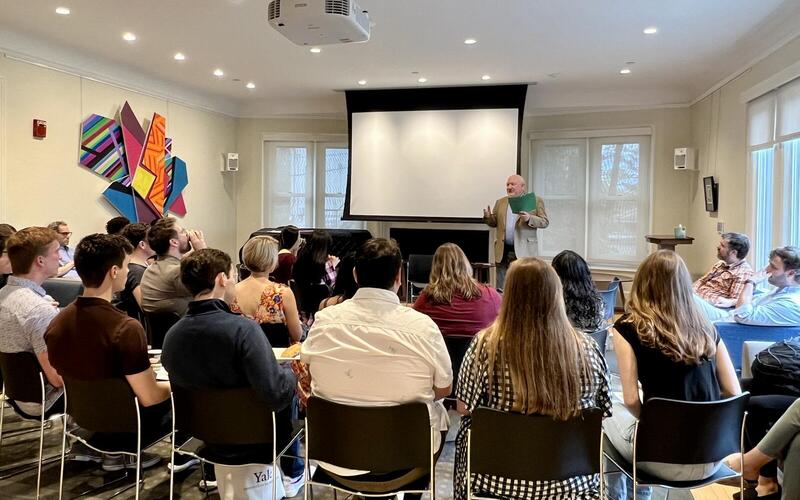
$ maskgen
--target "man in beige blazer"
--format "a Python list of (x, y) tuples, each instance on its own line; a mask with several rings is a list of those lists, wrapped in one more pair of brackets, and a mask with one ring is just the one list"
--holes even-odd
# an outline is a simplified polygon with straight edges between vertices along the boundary
[(538, 247), (537, 228), (548, 228), (549, 222), (543, 200), (536, 196), (536, 210), (529, 212), (512, 213), (508, 201), (508, 197), (518, 197), (526, 193), (526, 182), (520, 175), (512, 175), (507, 179), (506, 186), (507, 196), (497, 200), (492, 211), (488, 206), (483, 212), (483, 219), (486, 224), (496, 228), (494, 247), (494, 253), (497, 266), (497, 278), (496, 287), (503, 288), (505, 276), (509, 264), (517, 258), (529, 257), (538, 255)]

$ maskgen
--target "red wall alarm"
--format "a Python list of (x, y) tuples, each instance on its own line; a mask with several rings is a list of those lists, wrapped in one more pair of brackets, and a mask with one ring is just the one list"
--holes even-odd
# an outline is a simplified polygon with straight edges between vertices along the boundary
[(38, 139), (42, 139), (46, 137), (47, 129), (47, 125), (45, 120), (33, 119), (33, 137)]

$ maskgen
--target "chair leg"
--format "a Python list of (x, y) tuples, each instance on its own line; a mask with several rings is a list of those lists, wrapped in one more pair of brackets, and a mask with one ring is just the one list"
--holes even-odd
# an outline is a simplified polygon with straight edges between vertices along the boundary
[(40, 426), (40, 430), (39, 449), (38, 460), (37, 477), (36, 496), (37, 500), (39, 499), (40, 495), (40, 488), (42, 467), (43, 453), (44, 430), (45, 416), (45, 409), (43, 404), (41, 409)]
[[(59, 490), (58, 499), (61, 500), (63, 496), (63, 481), (64, 477), (65, 455), (66, 437), (67, 419), (67, 415), (65, 412), (62, 419), (62, 437), (61, 460), (60, 469), (59, 486)], [(66, 405), (66, 399), (65, 402)]]
[(204, 498), (207, 499), (209, 498), (208, 491), (205, 474), (205, 464), (204, 460), (201, 460), (200, 464), (201, 476), (201, 480), (204, 487), (203, 489), (204, 493)]
[(6, 405), (5, 401), (5, 397), (4, 384), (3, 385), (2, 394), (0, 397), (0, 447), (2, 444), (3, 431), (4, 415), (5, 405)]

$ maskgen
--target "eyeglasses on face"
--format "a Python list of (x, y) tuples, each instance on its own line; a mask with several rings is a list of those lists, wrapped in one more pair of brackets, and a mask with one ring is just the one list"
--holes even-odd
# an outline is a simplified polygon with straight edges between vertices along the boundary
[(70, 232), (58, 232), (58, 234), (63, 236), (67, 236), (67, 237), (72, 235), (74, 233)]

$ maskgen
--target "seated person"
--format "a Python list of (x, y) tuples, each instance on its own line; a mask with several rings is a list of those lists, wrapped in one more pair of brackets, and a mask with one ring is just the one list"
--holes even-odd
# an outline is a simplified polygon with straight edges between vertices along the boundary
[(320, 310), (326, 307), (339, 304), (353, 297), (358, 289), (358, 285), (355, 279), (353, 271), (355, 266), (355, 259), (354, 255), (347, 255), (340, 260), (336, 267), (336, 280), (332, 292), (332, 296), (322, 300), (319, 306)]
[[(290, 369), (279, 365), (261, 330), (254, 322), (231, 312), (228, 305), (236, 297), (231, 258), (221, 250), (203, 249), (195, 252), (181, 262), (181, 278), (184, 285), (193, 295), (194, 299), (190, 304), (186, 315), (170, 329), (165, 339), (161, 359), (170, 376), (171, 384), (189, 389), (220, 389), (253, 387), (267, 406), (278, 412), (278, 432), (283, 434), (279, 437), (278, 450), (285, 445), (291, 430), (290, 405), (293, 399), (296, 380)], [(210, 453), (230, 459), (234, 457), (253, 457), (246, 460), (258, 463), (271, 463), (272, 447), (208, 446)], [(298, 459), (285, 459), (282, 467), (289, 480), (291, 489), (286, 496), (293, 496), (303, 484), (303, 463)], [(288, 453), (297, 456), (299, 451), (299, 440)], [(273, 238), (265, 236), (255, 238), (269, 238), (275, 245), (273, 256), (277, 253), (277, 244)], [(245, 246), (244, 255), (247, 260), (248, 250)]]
[(119, 291), (118, 298), (114, 305), (125, 312), (131, 317), (140, 321), (143, 319), (141, 306), (142, 300), (141, 283), (144, 273), (148, 266), (147, 259), (154, 254), (147, 241), (147, 232), (149, 225), (142, 223), (136, 223), (125, 226), (119, 233), (132, 245), (133, 249), (128, 267), (128, 274), (124, 290)]
[[(733, 312), (733, 318), (739, 323), (751, 325), (774, 326), (796, 326), (800, 325), (800, 264), (800, 248), (791, 246), (774, 249), (769, 256), (769, 263), (763, 272), (748, 279)], [(766, 279), (776, 289), (754, 298), (753, 293), (756, 285)]]
[(694, 283), (693, 290), (698, 297), (714, 307), (721, 308), (730, 308), (736, 306), (738, 299), (745, 287), (745, 283), (754, 274), (750, 265), (745, 259), (749, 251), (750, 245), (749, 239), (745, 234), (737, 233), (723, 233), (717, 249), (717, 257), (719, 261), (712, 267), (710, 271)]
[[(139, 401), (141, 415), (142, 445), (148, 444), (153, 440), (163, 436), (171, 430), (171, 415), (170, 390), (168, 382), (157, 382), (148, 357), (146, 336), (141, 324), (110, 304), (112, 294), (124, 288), (128, 272), (128, 265), (132, 248), (128, 241), (117, 235), (93, 234), (82, 239), (75, 250), (75, 267), (84, 287), (84, 293), (59, 313), (48, 326), (45, 337), (52, 364), (65, 379), (92, 380), (116, 378), (126, 380)], [(112, 471), (135, 467), (136, 458), (128, 455), (107, 455), (103, 462), (103, 470)], [(131, 436), (124, 433), (115, 434), (95, 433), (90, 440), (102, 447), (112, 448), (120, 441), (130, 442)], [(160, 456), (142, 452), (141, 463), (144, 468), (155, 466), (160, 460)]]
[(202, 233), (197, 231), (187, 231), (180, 227), (174, 218), (166, 217), (152, 222), (147, 234), (148, 243), (157, 256), (156, 261), (146, 269), (142, 277), (140, 286), (141, 290), (141, 308), (146, 313), (172, 312), (180, 316), (185, 314), (188, 304), (192, 298), (192, 294), (182, 285), (180, 278), (180, 260), (193, 249), (198, 250), (206, 247)]
[[(626, 313), (613, 324), (618, 334), (613, 337), (619, 368), (624, 401), (615, 400), (611, 418), (604, 420), (604, 431), (615, 448), (630, 462), (633, 454), (633, 429), (640, 414), (642, 402), (638, 388), (641, 382), (644, 401), (657, 397), (686, 401), (713, 401), (739, 394), (740, 386), (726, 348), (713, 326), (702, 314), (692, 298), (690, 275), (682, 259), (674, 251), (658, 250), (645, 258), (640, 265), (633, 280), (631, 295), (626, 306)], [(680, 465), (643, 462), (638, 465), (640, 469), (657, 477), (673, 481), (705, 479), (715, 473), (721, 463)], [(624, 484), (618, 484), (611, 490), (616, 490), (618, 499), (625, 496)], [(639, 498), (649, 498), (652, 490), (648, 487), (642, 487)], [(625, 477), (620, 477), (620, 481), (632, 487)]]
[(567, 316), (574, 327), (585, 332), (595, 332), (605, 326), (605, 304), (595, 286), (587, 263), (579, 254), (569, 250), (564, 250), (554, 257), (551, 264), (559, 277), (563, 288), (563, 294)]
[(17, 231), (12, 225), (2, 223), (4, 224), (0, 224), (0, 288), (5, 287), (8, 277), (12, 272), (11, 264), (8, 256), (6, 244), (9, 237)]
[(234, 312), (238, 312), (260, 324), (270, 324), (277, 323), (286, 325), (290, 336), (290, 343), (300, 342), (302, 333), (298, 310), (294, 295), (288, 286), (270, 281), (269, 274), (276, 267), (278, 254), (278, 245), (276, 240), (270, 236), (262, 235), (251, 238), (244, 246), (242, 252), (243, 263), (251, 272), (250, 276), (236, 285), (234, 299), (230, 306)]
[(472, 268), (465, 254), (456, 244), (446, 243), (437, 248), (433, 257), (430, 277), (428, 283), (413, 305), (414, 309), (429, 316), (437, 324), (443, 336), (454, 335), (473, 335), (492, 323), (500, 310), (501, 296), (492, 286), (478, 283), (472, 276)]
[(299, 251), (293, 269), (293, 278), (299, 287), (324, 283), (330, 288), (335, 281), (336, 275), (335, 267), (339, 260), (335, 257), (328, 254), (332, 241), (332, 237), (327, 231), (316, 229)]
[[(443, 338), (437, 326), (429, 317), (401, 304), (397, 293), (403, 278), (401, 269), (402, 257), (397, 243), (392, 240), (378, 238), (365, 241), (356, 255), (355, 271), (359, 289), (351, 299), (320, 311), (301, 349), (301, 360), (308, 365), (313, 380), (312, 395), (339, 403), (364, 406), (383, 406), (418, 401), (425, 402), (429, 409), (431, 425), (438, 431), (446, 432), (449, 419), (440, 399), (450, 394), (452, 381), (451, 361)], [(365, 474), (369, 471), (355, 471), (320, 463), (322, 467), (348, 485), (344, 477)], [(440, 448), (445, 439), (436, 432), (434, 447)]]
[[(7, 353), (29, 352), (35, 354), (45, 377), (45, 415), (63, 412), (63, 381), (51, 363), (44, 337), (47, 327), (59, 312), (57, 305), (41, 286), (47, 278), (55, 276), (59, 267), (59, 236), (50, 229), (39, 227), (29, 227), (13, 234), (5, 243), (12, 270), (7, 285), (0, 290), (0, 352)], [(29, 417), (37, 417), (42, 415), (41, 403), (9, 401), (16, 410)]]
[(121, 216), (117, 216), (107, 221), (106, 226), (106, 232), (111, 235), (120, 234), (123, 229), (132, 222), (127, 217)]
[[(506, 277), (502, 309), (496, 322), (475, 337), (465, 354), (456, 391), (459, 412), (463, 415), (456, 442), (454, 498), (466, 499), (467, 437), (471, 422), (470, 413), (480, 406), (515, 413), (548, 415), (560, 421), (579, 415), (583, 409), (600, 408), (607, 416), (611, 407), (606, 361), (591, 338), (575, 329), (570, 323), (563, 306), (562, 287), (557, 275), (547, 263), (537, 258), (524, 258), (512, 262)], [(576, 476), (559, 481), (528, 482), (481, 475), (473, 477), (474, 491), (502, 498), (597, 498), (599, 487), (599, 475)]]
[(69, 247), (70, 238), (72, 233), (66, 222), (60, 221), (55, 221), (46, 226), (58, 234), (59, 244), (59, 268), (56, 277), (60, 277), (77, 280), (79, 279), (78, 275), (74, 268), (74, 250)]
[(800, 498), (800, 398), (791, 405), (753, 449), (749, 451), (742, 457), (737, 453), (726, 459), (727, 465), (733, 469), (742, 472), (745, 479), (750, 480), (755, 480), (763, 466), (777, 459), (783, 459), (783, 497), (778, 490), (776, 484), (773, 491), (766, 495), (748, 497), (771, 500)]
[(297, 253), (303, 240), (299, 236), (299, 231), (297, 227), (290, 225), (285, 227), (281, 230), (280, 239), (280, 249), (278, 253), (278, 262), (276, 268), (270, 275), (270, 279), (277, 283), (288, 285), (289, 281), (292, 277), (293, 266), (297, 259)]

